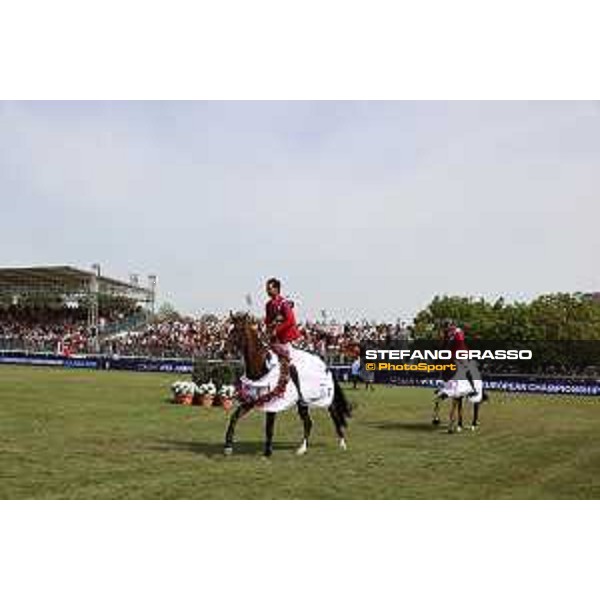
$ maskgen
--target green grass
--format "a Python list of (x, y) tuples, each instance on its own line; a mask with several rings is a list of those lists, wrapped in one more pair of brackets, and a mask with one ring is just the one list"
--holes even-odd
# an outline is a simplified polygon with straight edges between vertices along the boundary
[(357, 406), (349, 434), (349, 451), (340, 452), (326, 411), (314, 410), (313, 443), (306, 457), (295, 457), (294, 450), (301, 436), (301, 424), (293, 411), (278, 417), (275, 452), (271, 460), (262, 459), (263, 414), (252, 414), (239, 423), (236, 455), (226, 458), (221, 455), (226, 416), (222, 410), (169, 405), (169, 386), (175, 376), (84, 371), (2, 366), (0, 370), (0, 498), (485, 498), (600, 498), (600, 402), (596, 400), (572, 400), (538, 396), (495, 396), (482, 408), (482, 430), (451, 436), (430, 426), (431, 392), (426, 390), (380, 388), (373, 392), (347, 390), (348, 395)]

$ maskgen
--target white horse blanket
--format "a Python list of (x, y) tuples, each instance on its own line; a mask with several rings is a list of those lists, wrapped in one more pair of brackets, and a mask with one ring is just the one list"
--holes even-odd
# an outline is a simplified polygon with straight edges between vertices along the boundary
[[(331, 405), (334, 395), (334, 389), (333, 376), (322, 359), (308, 352), (291, 348), (291, 364), (295, 365), (298, 372), (303, 399), (309, 407), (327, 408)], [(274, 389), (277, 385), (280, 371), (278, 357), (271, 352), (268, 365), (270, 371), (260, 380), (252, 381), (244, 375), (241, 379), (242, 395), (255, 399)], [(290, 379), (282, 396), (274, 398), (267, 403), (256, 407), (265, 412), (281, 412), (297, 404), (298, 398), (296, 387)]]
[[(483, 383), (480, 372), (476, 364), (472, 361), (457, 361), (457, 371), (453, 378), (444, 382), (440, 381), (438, 388), (437, 395), (444, 395), (450, 398), (459, 398), (466, 397), (471, 403), (480, 403), (483, 397)], [(473, 386), (467, 377), (467, 372), (470, 374), (473, 381)], [(475, 387), (475, 393), (472, 392)]]

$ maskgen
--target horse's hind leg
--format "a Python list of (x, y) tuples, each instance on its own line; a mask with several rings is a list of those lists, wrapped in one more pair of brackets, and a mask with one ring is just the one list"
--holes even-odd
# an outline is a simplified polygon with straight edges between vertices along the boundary
[(303, 423), (303, 438), (302, 443), (298, 449), (297, 448), (296, 454), (301, 455), (305, 454), (307, 452), (309, 439), (312, 428), (312, 421), (309, 410), (308, 406), (302, 402), (298, 402), (297, 407), (298, 413)]
[(273, 441), (275, 421), (276, 417), (276, 413), (267, 412), (265, 422), (265, 442), (264, 457), (270, 457), (273, 452)]
[(457, 410), (457, 399), (452, 397), (450, 407), (449, 418), (448, 433), (455, 433), (455, 417)]
[(243, 405), (239, 405), (232, 415), (230, 419), (225, 438), (224, 454), (229, 455), (233, 453), (233, 447), (235, 435), (236, 426), (239, 419), (249, 412), (250, 408)]
[(338, 437), (339, 443), (339, 447), (344, 450), (348, 449), (345, 437), (345, 433), (343, 423), (338, 414), (334, 405), (332, 404), (328, 409), (330, 415), (335, 427), (336, 433)]
[(434, 399), (434, 403), (432, 419), (432, 424), (435, 426), (439, 425), (441, 421), (440, 418), (440, 406), (441, 400), (437, 395)]
[(480, 403), (478, 402), (473, 404), (473, 415), (471, 429), (476, 429), (479, 425), (479, 415)]
[(452, 403), (450, 411), (448, 433), (453, 433), (462, 431), (462, 397), (452, 398)]

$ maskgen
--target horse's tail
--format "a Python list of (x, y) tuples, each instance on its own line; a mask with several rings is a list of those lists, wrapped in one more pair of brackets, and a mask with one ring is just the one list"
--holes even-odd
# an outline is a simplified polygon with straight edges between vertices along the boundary
[(335, 411), (339, 419), (340, 424), (344, 427), (349, 426), (347, 421), (352, 415), (352, 407), (343, 390), (336, 379), (334, 378), (333, 382), (334, 388), (334, 393), (332, 403), (333, 410)]

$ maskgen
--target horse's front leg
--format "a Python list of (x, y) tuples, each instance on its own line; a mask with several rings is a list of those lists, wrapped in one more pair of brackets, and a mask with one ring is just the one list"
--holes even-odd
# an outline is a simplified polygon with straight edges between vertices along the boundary
[(264, 457), (270, 457), (273, 452), (273, 440), (275, 423), (276, 417), (276, 413), (272, 412), (265, 412), (265, 440)]
[(312, 427), (312, 421), (309, 410), (308, 406), (302, 402), (298, 402), (297, 407), (298, 413), (303, 423), (303, 438), (302, 442), (300, 446), (295, 453), (298, 455), (302, 455), (306, 453), (308, 448), (308, 443)]
[(240, 404), (233, 413), (230, 419), (226, 433), (225, 439), (224, 454), (230, 456), (233, 452), (233, 447), (237, 422), (241, 418), (251, 410), (251, 406)]
[(345, 450), (347, 449), (347, 444), (345, 436), (344, 426), (334, 405), (333, 404), (327, 408), (335, 428), (336, 433), (338, 437), (338, 442), (340, 449)]

